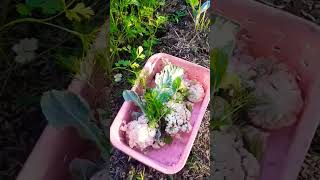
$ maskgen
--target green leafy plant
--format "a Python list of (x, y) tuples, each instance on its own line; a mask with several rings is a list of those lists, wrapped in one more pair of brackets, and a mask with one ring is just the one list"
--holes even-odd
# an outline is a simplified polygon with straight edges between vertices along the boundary
[(164, 102), (166, 102), (170, 99), (170, 95), (167, 93), (159, 93), (156, 91), (150, 90), (146, 90), (148, 91), (144, 94), (145, 104), (145, 114), (147, 117), (149, 121), (149, 126), (155, 128), (159, 123), (161, 119), (162, 118), (169, 112), (169, 108), (166, 107)]
[(188, 14), (184, 11), (178, 11), (176, 12), (172, 13), (174, 14), (169, 15), (169, 21), (177, 23), (184, 17)]
[[(151, 56), (154, 45), (158, 43), (158, 39), (155, 34), (164, 26), (168, 18), (156, 12), (164, 5), (164, 0), (157, 1), (153, 0), (148, 1), (146, 0), (124, 0), (118, 1), (112, 0), (110, 3), (110, 47), (111, 57), (115, 63), (115, 66), (113, 70), (122, 71), (126, 71), (126, 74), (133, 75), (136, 80), (139, 76), (140, 67), (145, 58)], [(136, 82), (132, 78), (128, 78), (129, 82)], [(139, 47), (136, 49), (131, 47)]]
[[(212, 48), (210, 55), (210, 83), (212, 88), (210, 93), (213, 98), (213, 101), (215, 101), (215, 96), (221, 87), (226, 87), (233, 82), (237, 88), (240, 88), (238, 78), (231, 74), (227, 73), (228, 61), (232, 54), (235, 46), (235, 34), (238, 30), (238, 26), (229, 21), (219, 17), (216, 17), (214, 25), (215, 29), (212, 33), (211, 36), (213, 44), (211, 44)], [(239, 107), (235, 107), (235, 105), (231, 105), (231, 107), (227, 108), (226, 112), (227, 116), (223, 118), (218, 120), (212, 118), (211, 125), (214, 129), (223, 125), (226, 119), (230, 117), (230, 115), (234, 114), (241, 105)], [(213, 105), (211, 107), (211, 113), (216, 113)], [(238, 99), (240, 104), (242, 99)], [(243, 103), (246, 104), (246, 102)]]
[(29, 0), (27, 1), (26, 2), (26, 6), (31, 9), (40, 9), (42, 13), (49, 15), (55, 14), (56, 13), (64, 9), (65, 2), (61, 0)]
[(124, 91), (123, 92), (123, 97), (125, 100), (126, 101), (131, 101), (135, 103), (135, 105), (136, 105), (140, 108), (143, 113), (147, 113), (146, 112), (144, 105), (144, 104), (137, 93), (131, 90), (126, 90)]
[(136, 168), (135, 170), (134, 168), (130, 170), (129, 173), (129, 179), (132, 180), (144, 180), (145, 178), (145, 169), (144, 167), (142, 171), (140, 171), (139, 175), (136, 170)]
[[(247, 90), (242, 88), (241, 89), (237, 89), (233, 96), (232, 96), (227, 104), (225, 104), (221, 116), (216, 119), (215, 118), (211, 124), (211, 129), (216, 130), (218, 130), (222, 128), (220, 127), (230, 126), (235, 123), (236, 123), (238, 115), (242, 112), (245, 112), (256, 105), (257, 101), (254, 95)], [(212, 105), (215, 107), (217, 106)]]
[(44, 19), (32, 18), (32, 17), (17, 19), (10, 22), (4, 25), (0, 28), (0, 32), (1, 32), (15, 25), (23, 23), (35, 23), (45, 25), (62, 30), (71, 34), (77, 37), (81, 40), (83, 48), (83, 56), (87, 50), (88, 50), (94, 39), (96, 31), (90, 32), (92, 33), (84, 34), (79, 32), (50, 22), (51, 21), (64, 14), (66, 15), (66, 17), (72, 20), (79, 21), (83, 18), (87, 19), (91, 17), (94, 13), (90, 7), (85, 7), (84, 3), (78, 3), (75, 8), (71, 9), (70, 8), (76, 0), (72, 0), (67, 6), (64, 0), (59, 1), (51, 0), (30, 0), (25, 4), (18, 4), (16, 8), (19, 13), (24, 16), (32, 16), (32, 11), (37, 9), (41, 9), (42, 13), (53, 16)]
[(168, 101), (169, 97), (170, 97), (169, 94), (164, 93), (160, 94), (157, 91), (147, 90), (145, 94), (144, 93), (144, 98), (145, 102), (143, 102), (136, 92), (135, 92), (131, 90), (126, 90), (124, 91), (123, 92), (123, 96), (125, 100), (126, 101), (130, 101), (134, 102), (147, 117), (148, 118), (150, 127), (156, 127), (161, 118), (167, 113), (170, 111), (168, 110), (164, 104), (164, 102)]
[(52, 90), (44, 93), (41, 99), (41, 105), (42, 111), (46, 118), (50, 126), (57, 128), (71, 127), (75, 127), (80, 133), (80, 134), (96, 143), (101, 152), (103, 157), (107, 158), (109, 154), (109, 146), (108, 137), (103, 130), (99, 128), (96, 124), (92, 123), (90, 120), (94, 119), (89, 106), (82, 98), (70, 92), (66, 91), (62, 91)]
[(195, 25), (195, 30), (198, 31), (207, 30), (209, 29), (210, 21), (210, 17), (209, 19), (206, 15), (206, 13), (210, 6), (210, 0), (209, 0), (202, 4), (201, 1), (202, 0), (186, 0), (187, 4), (189, 4), (192, 10), (192, 11), (191, 15), (194, 21)]
[(140, 73), (140, 68), (139, 70), (140, 65), (139, 63), (144, 60), (146, 56), (143, 53), (143, 48), (144, 47), (140, 46), (137, 48), (131, 48), (131, 46), (129, 45), (123, 48), (122, 49), (127, 52), (130, 53), (130, 59), (133, 59), (131, 60), (119, 60), (119, 61), (115, 63), (115, 68), (114, 66), (113, 70), (123, 70), (134, 74), (134, 79), (132, 82), (134, 83), (134, 80), (138, 78), (138, 77)]

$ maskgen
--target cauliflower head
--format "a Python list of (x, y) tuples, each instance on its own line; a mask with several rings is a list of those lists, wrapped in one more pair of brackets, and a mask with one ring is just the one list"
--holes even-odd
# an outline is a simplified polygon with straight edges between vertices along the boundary
[(187, 98), (190, 102), (195, 103), (202, 101), (205, 95), (205, 92), (203, 87), (198, 81), (192, 80), (193, 81), (188, 80), (184, 80), (184, 84), (186, 84), (188, 88), (188, 94)]
[(185, 103), (178, 103), (170, 101), (170, 102), (167, 103), (167, 106), (171, 109), (170, 113), (166, 115), (164, 119), (165, 119), (166, 123), (167, 123), (165, 131), (169, 134), (172, 135), (174, 135), (180, 132), (189, 132), (192, 128), (191, 124), (190, 123), (191, 113), (188, 109)]
[(258, 103), (255, 108), (251, 109), (249, 112), (249, 116), (252, 122), (259, 127), (271, 130), (289, 126), (296, 122), (299, 113), (303, 105), (303, 101), (300, 90), (294, 75), (290, 72), (285, 64), (277, 62), (276, 60), (268, 58), (259, 58), (255, 59), (252, 57), (245, 55), (238, 55), (231, 60), (228, 69), (229, 72), (237, 73), (245, 87), (253, 88), (253, 94), (257, 97)]
[(249, 111), (249, 115), (252, 122), (256, 125), (260, 127), (273, 130), (289, 126), (296, 122), (297, 117), (301, 110), (303, 105), (303, 101), (300, 90), (294, 76), (283, 66), (279, 65), (276, 70), (275, 70), (270, 74), (265, 75), (259, 78), (257, 78), (254, 93), (257, 98), (261, 101), (256, 107)]
[(122, 130), (126, 132), (127, 140), (128, 138), (128, 143), (131, 148), (135, 148), (134, 147), (141, 149), (139, 150), (143, 150), (149, 146), (152, 146), (154, 143), (154, 138), (156, 134), (156, 129), (154, 128), (150, 128), (148, 124), (148, 119), (143, 115), (136, 120), (131, 121), (122, 128)]

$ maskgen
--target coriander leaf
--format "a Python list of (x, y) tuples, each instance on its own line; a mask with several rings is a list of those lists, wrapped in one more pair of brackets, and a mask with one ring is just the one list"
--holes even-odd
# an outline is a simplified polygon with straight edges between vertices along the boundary
[(26, 5), (21, 3), (20, 3), (16, 5), (16, 10), (20, 15), (25, 16), (31, 16), (31, 13), (32, 9)]
[(78, 3), (73, 9), (69, 10), (66, 11), (66, 16), (70, 21), (74, 21), (72, 20), (79, 22), (83, 19), (81, 18), (88, 19), (94, 15), (94, 11), (89, 7), (86, 7), (84, 3)]
[(119, 67), (119, 66), (128, 67), (130, 65), (130, 61), (128, 60), (121, 60), (116, 63), (114, 64)]
[(26, 5), (31, 8), (40, 8), (42, 12), (42, 13), (47, 14), (49, 15), (54, 14), (58, 12), (63, 10), (64, 8), (64, 1), (62, 0), (26, 0)]
[(133, 69), (135, 69), (139, 67), (140, 65), (137, 63), (135, 62), (133, 63), (129, 66)]

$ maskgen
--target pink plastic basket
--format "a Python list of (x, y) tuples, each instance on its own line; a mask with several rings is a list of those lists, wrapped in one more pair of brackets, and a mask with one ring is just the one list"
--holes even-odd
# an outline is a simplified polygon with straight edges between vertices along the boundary
[(262, 170), (260, 180), (296, 180), (305, 156), (307, 152), (320, 119), (320, 113), (319, 109), (320, 101), (320, 50), (320, 28), (315, 25), (293, 15), (264, 5), (251, 0), (219, 0), (214, 2), (214, 8), (217, 13), (239, 24), (241, 29), (238, 37), (249, 45), (249, 53), (256, 57), (275, 57), (288, 65), (292, 71), (297, 72), (300, 77), (300, 87), (302, 88), (305, 104), (299, 121), (293, 126), (272, 132), (268, 142), (267, 149), (261, 162)]
[[(125, 138), (124, 133), (120, 131), (120, 127), (123, 123), (131, 120), (131, 112), (135, 109), (135, 105), (131, 102), (124, 102), (115, 119), (110, 129), (110, 136), (111, 142), (115, 147), (137, 160), (161, 172), (168, 174), (174, 174), (181, 170), (184, 166), (190, 153), (192, 147), (210, 99), (210, 74), (209, 69), (170, 55), (162, 53), (154, 55), (149, 59), (143, 69), (150, 73), (149, 78), (149, 82), (155, 74), (161, 70), (164, 64), (162, 59), (168, 59), (171, 63), (183, 68), (190, 79), (199, 81), (203, 86), (206, 94), (203, 101), (199, 103), (196, 103), (193, 109), (191, 119), (191, 124), (193, 128), (190, 133), (182, 135), (181, 139), (174, 138), (172, 144), (163, 147), (159, 149), (153, 149), (145, 153), (130, 148), (127, 144)], [(136, 86), (131, 89), (137, 91), (138, 89)]]

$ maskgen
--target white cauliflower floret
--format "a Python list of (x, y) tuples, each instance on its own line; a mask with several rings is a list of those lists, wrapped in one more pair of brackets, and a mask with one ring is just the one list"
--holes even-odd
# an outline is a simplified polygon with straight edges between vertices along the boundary
[(155, 128), (151, 128), (148, 126), (148, 122), (147, 118), (143, 115), (136, 120), (132, 121), (125, 125), (122, 129), (123, 130), (126, 132), (126, 136), (128, 140), (129, 146), (132, 148), (136, 147), (140, 149), (141, 150), (143, 150), (149, 146), (152, 146), (154, 142), (154, 138), (156, 134), (156, 130)]
[(247, 180), (256, 179), (259, 175), (259, 164), (256, 158), (245, 149), (244, 150), (243, 143), (241, 137), (233, 131), (229, 132), (219, 131), (214, 131), (211, 136), (212, 138), (211, 142), (213, 147), (211, 149), (213, 156), (213, 166), (211, 174), (213, 175), (212, 179), (231, 180)]
[(300, 90), (293, 74), (291, 74), (285, 64), (281, 63), (269, 58), (257, 58), (255, 61), (252, 57), (245, 55), (239, 55), (231, 60), (228, 69), (229, 72), (237, 73), (241, 79), (244, 85), (254, 89), (254, 94), (258, 100), (258, 105), (249, 112), (249, 116), (254, 124), (260, 127), (272, 130), (292, 125), (297, 120), (297, 116), (302, 108), (303, 102)]
[(256, 77), (257, 73), (254, 70), (252, 66), (252, 64), (254, 61), (254, 59), (252, 57), (244, 55), (238, 55), (240, 56), (232, 57), (228, 66), (227, 72), (230, 73), (234, 73), (238, 75), (242, 81), (243, 84), (248, 87), (253, 87), (254, 85), (254, 81), (252, 80)]
[(263, 76), (257, 79), (255, 88), (254, 93), (258, 99), (265, 101), (258, 105), (253, 109), (249, 111), (249, 115), (251, 120), (254, 124), (263, 128), (270, 129), (277, 129), (289, 126), (296, 122), (298, 114), (299, 114), (301, 109), (302, 109), (303, 103), (300, 90), (296, 81), (293, 75), (283, 66), (278, 65), (275, 71), (268, 75)]
[(204, 89), (200, 83), (194, 80), (187, 82), (186, 80), (185, 84), (187, 84), (188, 88), (188, 97), (187, 97), (190, 102), (196, 103), (202, 101), (205, 95)]
[(176, 103), (171, 101), (167, 103), (168, 108), (172, 109), (171, 110), (171, 112), (165, 116), (165, 120), (167, 123), (165, 131), (169, 134), (172, 135), (174, 135), (181, 131), (182, 132), (189, 132), (192, 128), (190, 122), (189, 123), (191, 116), (191, 112), (187, 109), (186, 104), (182, 103)]

